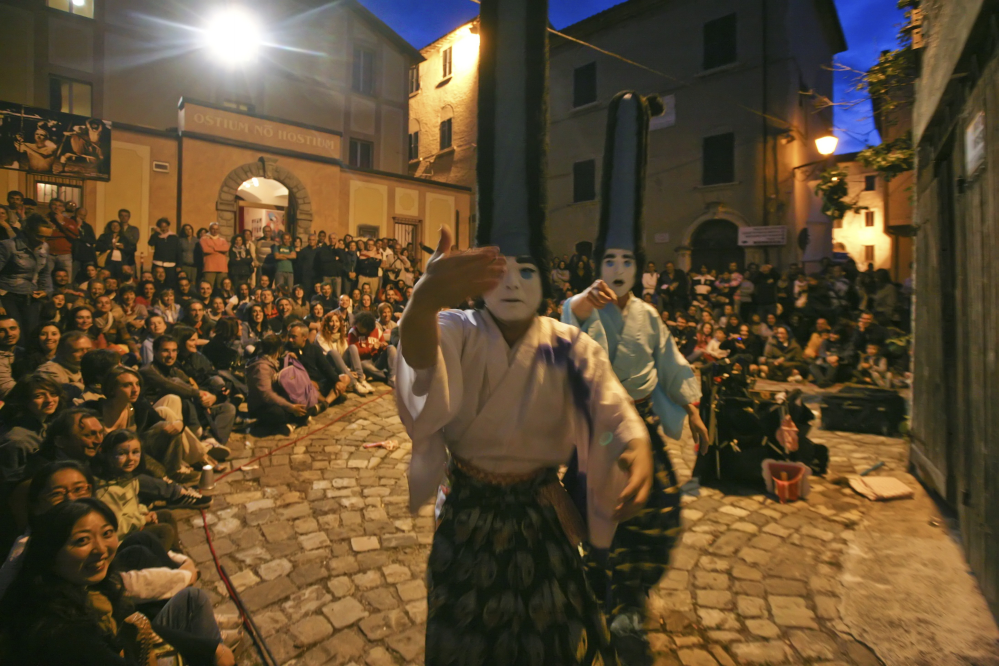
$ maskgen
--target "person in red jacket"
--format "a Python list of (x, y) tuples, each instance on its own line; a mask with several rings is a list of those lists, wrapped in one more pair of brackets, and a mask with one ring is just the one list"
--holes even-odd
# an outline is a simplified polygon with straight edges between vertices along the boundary
[(395, 385), (397, 349), (389, 343), (389, 332), (384, 333), (379, 329), (374, 315), (366, 311), (361, 311), (356, 314), (353, 327), (349, 331), (347, 340), (348, 344), (357, 348), (366, 377), (387, 383), (391, 388)]
[(203, 254), (203, 281), (208, 282), (214, 288), (220, 286), (223, 279), (228, 276), (228, 253), (230, 249), (230, 244), (224, 237), (220, 236), (218, 223), (214, 222), (209, 225), (209, 232), (200, 238), (200, 243)]

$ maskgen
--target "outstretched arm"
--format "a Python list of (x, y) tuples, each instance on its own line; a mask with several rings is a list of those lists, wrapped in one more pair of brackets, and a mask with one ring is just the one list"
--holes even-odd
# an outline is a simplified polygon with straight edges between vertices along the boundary
[(415, 370), (430, 368), (437, 362), (439, 342), (437, 315), (440, 310), (471, 297), (476, 297), (493, 289), (497, 286), (505, 270), (505, 261), (496, 248), (480, 248), (461, 253), (451, 253), (450, 248), (452, 243), (450, 229), (442, 227), (437, 250), (429, 261), (424, 277), (418, 282), (400, 321), (400, 349), (407, 364)]

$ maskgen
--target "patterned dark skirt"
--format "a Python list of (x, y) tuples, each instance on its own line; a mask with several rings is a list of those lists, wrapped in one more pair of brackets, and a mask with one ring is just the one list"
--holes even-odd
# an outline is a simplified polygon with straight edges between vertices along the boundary
[(635, 405), (646, 424), (652, 445), (655, 475), (650, 496), (646, 505), (636, 517), (618, 525), (610, 550), (604, 555), (588, 551), (585, 558), (587, 574), (590, 584), (603, 604), (609, 618), (627, 612), (643, 612), (648, 591), (656, 585), (668, 569), (670, 554), (681, 532), (680, 509), (680, 488), (666, 449), (666, 441), (660, 433), (660, 418), (653, 412), (650, 400)]
[(429, 666), (554, 666), (618, 664), (603, 615), (586, 581), (582, 558), (566, 537), (553, 507), (538, 500), (538, 489), (558, 478), (555, 470), (545, 470), (530, 480), (510, 485), (496, 485), (479, 480), (452, 466), (450, 491), (442, 508), (428, 564), (428, 614), (425, 663)]

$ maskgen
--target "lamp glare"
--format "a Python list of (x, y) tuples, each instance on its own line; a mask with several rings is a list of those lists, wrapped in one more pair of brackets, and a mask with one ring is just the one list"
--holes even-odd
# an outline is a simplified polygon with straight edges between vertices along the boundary
[(837, 137), (830, 135), (821, 137), (815, 140), (815, 143), (818, 151), (821, 155), (826, 156), (832, 155), (836, 150), (839, 140)]
[(72, 0), (72, 4), (77, 7), (82, 7), (86, 4), (86, 0)]
[(215, 15), (208, 24), (205, 33), (206, 46), (219, 62), (232, 66), (246, 64), (253, 61), (256, 57), (262, 41), (262, 32), (258, 23), (250, 14), (238, 9), (228, 9)]

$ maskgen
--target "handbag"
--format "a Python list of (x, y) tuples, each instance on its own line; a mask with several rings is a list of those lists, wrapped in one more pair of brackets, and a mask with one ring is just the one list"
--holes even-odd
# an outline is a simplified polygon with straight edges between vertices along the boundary
[(96, 265), (101, 268), (104, 268), (111, 253), (110, 249), (107, 251), (98, 253), (96, 259)]
[(294, 404), (303, 405), (307, 408), (311, 408), (317, 405), (319, 401), (319, 392), (312, 383), (306, 370), (297, 357), (292, 354), (286, 354), (283, 364), (283, 368), (278, 372), (278, 383), (288, 399)]

